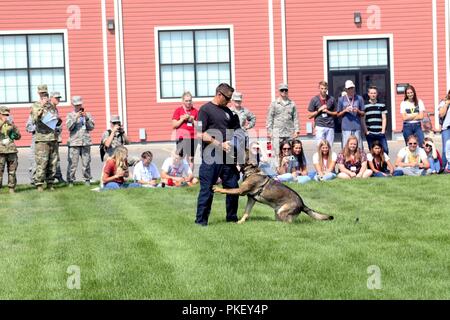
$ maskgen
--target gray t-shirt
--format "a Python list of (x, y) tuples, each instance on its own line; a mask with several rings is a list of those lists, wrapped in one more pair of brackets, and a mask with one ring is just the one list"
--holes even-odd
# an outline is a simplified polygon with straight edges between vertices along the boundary
[[(333, 97), (327, 95), (326, 100), (321, 100), (320, 96), (318, 95), (312, 98), (309, 104), (308, 109), (309, 112), (314, 112), (318, 110), (322, 105), (326, 103), (329, 111), (335, 111), (335, 102)], [(334, 118), (326, 113), (321, 111), (315, 118), (315, 126), (318, 127), (334, 128)]]

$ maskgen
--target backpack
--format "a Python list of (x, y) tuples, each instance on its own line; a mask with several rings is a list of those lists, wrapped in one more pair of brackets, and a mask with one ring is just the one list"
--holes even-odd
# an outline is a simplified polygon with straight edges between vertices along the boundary
[[(106, 153), (106, 149), (107, 149), (103, 141), (103, 139), (100, 143), (99, 148), (101, 161), (103, 162), (104, 161), (104, 157)], [(112, 131), (109, 128), (108, 131), (108, 135), (110, 135)]]

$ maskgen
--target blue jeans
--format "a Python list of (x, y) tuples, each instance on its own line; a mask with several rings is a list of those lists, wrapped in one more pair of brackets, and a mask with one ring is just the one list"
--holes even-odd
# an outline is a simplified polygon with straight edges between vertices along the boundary
[(422, 148), (424, 137), (424, 135), (421, 127), (421, 123), (412, 123), (404, 122), (403, 125), (403, 135), (405, 142), (406, 146), (407, 144), (407, 139), (410, 135), (414, 134), (417, 136), (418, 140), (418, 146)]
[[(207, 225), (211, 209), (214, 193), (212, 189), (213, 186), (217, 181), (219, 177), (221, 178), (223, 187), (227, 189), (232, 188), (238, 188), (239, 174), (235, 165), (229, 164), (219, 164), (215, 163), (207, 164), (204, 160), (199, 168), (199, 173), (200, 189), (198, 197), (196, 217), (195, 223), (206, 226)], [(230, 195), (226, 194), (226, 222), (236, 222), (238, 219), (237, 215), (239, 195)]]
[(446, 154), (446, 142), (450, 140), (450, 128), (446, 129), (441, 132), (442, 144), (442, 158), (444, 166), (446, 165), (448, 160)]
[[(392, 177), (393, 176), (403, 176), (403, 171), (399, 170), (394, 170)], [(384, 173), (378, 172), (377, 173), (373, 173), (372, 176), (373, 177), (390, 177), (390, 175), (386, 176), (382, 174)]]
[(376, 134), (368, 133), (370, 134), (366, 135), (366, 139), (368, 144), (369, 150), (370, 150), (374, 141), (378, 140), (381, 144), (383, 148), (383, 151), (387, 154), (389, 154), (389, 150), (387, 140), (385, 134)]
[[(336, 174), (332, 172), (330, 173), (326, 173), (328, 174), (323, 175), (321, 180), (324, 181), (326, 181), (331, 180), (336, 178)], [(319, 177), (316, 172), (313, 179), (317, 181), (319, 181)]]
[(103, 190), (110, 190), (128, 188), (136, 188), (141, 187), (141, 185), (137, 183), (125, 183), (121, 184), (116, 182), (108, 182), (103, 186)]

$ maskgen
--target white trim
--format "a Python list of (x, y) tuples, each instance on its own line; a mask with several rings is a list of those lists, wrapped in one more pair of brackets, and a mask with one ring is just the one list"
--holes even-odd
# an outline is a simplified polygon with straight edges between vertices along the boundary
[[(64, 57), (65, 63), (66, 97), (67, 101), (59, 104), (58, 103), (58, 107), (71, 107), (70, 99), (71, 101), (70, 78), (69, 53), (68, 31), (67, 29), (41, 29), (39, 30), (0, 30), (0, 35), (15, 35), (38, 34), (50, 34), (63, 33), (64, 49), (65, 56)], [(26, 102), (28, 103), (6, 104), (9, 108), (29, 108), (33, 102)]]
[(282, 44), (283, 74), (283, 83), (288, 83), (287, 64), (287, 53), (286, 32), (286, 21), (285, 4), (285, 0), (281, 0), (281, 5), (280, 3), (281, 9), (281, 28)]
[[(204, 25), (182, 26), (174, 26), (154, 27), (154, 41), (155, 63), (156, 87), (156, 103), (168, 103), (181, 102), (181, 92), (180, 94), (180, 98), (167, 98), (161, 99), (160, 76), (159, 60), (158, 33), (160, 31), (204, 30), (219, 29), (228, 29), (230, 36), (230, 63), (232, 86), (237, 87), (237, 82), (235, 74), (234, 30), (234, 25), (229, 24), (227, 25)], [(210, 101), (212, 97), (204, 97), (200, 98), (193, 98), (193, 102), (205, 102)]]
[(115, 31), (115, 45), (116, 65), (117, 99), (118, 108), (117, 110), (117, 114), (120, 115), (122, 114), (122, 99), (121, 80), (120, 69), (121, 64), (120, 59), (120, 43), (119, 36), (120, 32), (119, 30), (120, 26), (119, 15), (117, 5), (117, 1), (119, 0), (114, 0), (114, 9)]
[(106, 127), (109, 127), (110, 115), (110, 101), (109, 78), (109, 71), (108, 54), (107, 31), (106, 25), (107, 21), (106, 14), (106, 0), (101, 0), (101, 5), (102, 21), (101, 19), (102, 27), (103, 51), (103, 57), (104, 79), (104, 87), (105, 93), (104, 91), (105, 105), (105, 115)]
[(370, 34), (368, 35), (351, 35), (329, 36), (323, 36), (324, 74), (324, 80), (328, 82), (328, 57), (327, 42), (330, 40), (345, 40), (370, 39), (389, 38), (389, 54), (390, 76), (391, 98), (391, 123), (393, 136), (396, 129), (396, 99), (395, 101), (396, 93), (394, 77), (395, 73), (394, 62), (394, 34)]
[(274, 45), (274, 27), (273, 6), (273, 0), (268, 0), (268, 4), (269, 32), (269, 43), (270, 65), (270, 69), (271, 91), (271, 101), (275, 101), (275, 66)]
[[(433, 44), (433, 62), (434, 84), (434, 103), (433, 110), (436, 115), (438, 111), (439, 99), (439, 75), (438, 60), (437, 25), (437, 13), (436, 0), (432, 0), (432, 12), (433, 24), (432, 28)], [(435, 121), (434, 127), (437, 128), (439, 127), (439, 117), (434, 117)]]
[(445, 0), (445, 38), (446, 58), (446, 91), (447, 93), (450, 88), (450, 34), (449, 30), (450, 28), (449, 11), (450, 9), (449, 0)]
[(124, 38), (123, 23), (122, 0), (117, 0), (119, 1), (118, 10), (119, 8), (120, 33), (119, 37), (120, 45), (120, 58), (121, 80), (122, 102), (122, 112), (121, 116), (122, 124), (126, 133), (128, 130), (127, 110), (126, 81), (125, 59), (124, 50)]

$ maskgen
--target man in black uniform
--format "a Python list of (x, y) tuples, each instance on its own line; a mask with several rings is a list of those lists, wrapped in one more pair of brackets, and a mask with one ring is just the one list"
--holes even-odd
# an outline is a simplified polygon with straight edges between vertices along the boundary
[[(221, 83), (216, 89), (216, 93), (214, 99), (201, 107), (198, 116), (198, 136), (202, 141), (202, 163), (199, 169), (200, 190), (198, 198), (196, 218), (195, 223), (203, 226), (207, 226), (214, 194), (212, 188), (220, 176), (224, 188), (238, 188), (239, 173), (236, 167), (232, 152), (233, 144), (229, 142), (233, 139), (234, 130), (241, 128), (238, 119), (227, 106), (232, 96), (234, 89), (226, 83)], [(238, 195), (226, 195), (226, 222), (237, 222)]]

